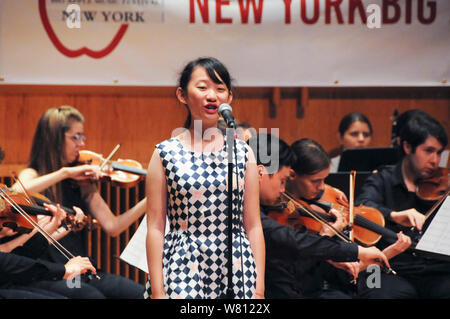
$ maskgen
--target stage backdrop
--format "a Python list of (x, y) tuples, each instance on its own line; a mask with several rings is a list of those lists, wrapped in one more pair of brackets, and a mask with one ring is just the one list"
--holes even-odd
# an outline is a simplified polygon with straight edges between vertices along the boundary
[(167, 86), (175, 85), (179, 71), (186, 62), (200, 56), (214, 56), (223, 61), (229, 68), (238, 86), (447, 86), (450, 73), (450, 37), (448, 19), (450, 15), (450, 1), (444, 0), (187, 0), (0, 0), (0, 84), (33, 84)]

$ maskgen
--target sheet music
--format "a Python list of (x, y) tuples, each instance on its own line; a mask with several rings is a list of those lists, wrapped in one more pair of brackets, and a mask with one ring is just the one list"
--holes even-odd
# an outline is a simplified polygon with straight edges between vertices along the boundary
[(435, 216), (417, 245), (416, 248), (417, 249), (428, 252), (446, 255), (450, 256), (450, 197), (447, 196), (441, 207), (438, 212), (436, 212)]
[[(120, 256), (120, 259), (135, 267), (136, 267), (145, 272), (148, 273), (148, 268), (146, 252), (146, 246), (147, 224), (147, 216), (145, 215), (140, 224), (138, 228), (135, 232)], [(167, 234), (169, 230), (169, 222), (166, 217), (166, 223), (165, 234)]]
[(135, 232), (120, 256), (120, 259), (135, 267), (136, 267), (145, 272), (148, 273), (148, 267), (146, 255), (146, 246), (147, 224), (147, 216), (145, 215), (140, 224), (138, 228)]

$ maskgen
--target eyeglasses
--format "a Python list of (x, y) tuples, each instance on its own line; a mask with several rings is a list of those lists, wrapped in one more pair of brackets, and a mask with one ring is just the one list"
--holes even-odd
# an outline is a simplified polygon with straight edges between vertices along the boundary
[(67, 134), (66, 132), (66, 136), (69, 136), (71, 138), (76, 142), (74, 143), (80, 144), (85, 142), (87, 138), (83, 135), (79, 133), (73, 134)]

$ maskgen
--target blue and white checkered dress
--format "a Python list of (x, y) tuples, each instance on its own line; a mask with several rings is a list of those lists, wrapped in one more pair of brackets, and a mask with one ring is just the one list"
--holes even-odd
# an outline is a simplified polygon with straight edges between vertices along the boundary
[[(185, 148), (177, 138), (172, 138), (157, 145), (166, 175), (168, 196), (167, 201), (167, 212), (170, 225), (170, 230), (165, 239), (163, 259), (163, 269), (166, 294), (168, 298), (187, 298), (212, 299), (224, 297), (228, 281), (227, 261), (228, 207), (227, 189), (228, 162), (226, 142), (220, 151), (207, 153), (193, 152)], [(243, 214), (244, 179), (248, 157), (248, 149), (244, 141), (236, 140), (238, 178), (236, 183), (236, 165), (233, 164), (233, 288), (235, 298), (253, 298), (256, 283), (256, 268), (249, 241), (242, 224)], [(149, 298), (149, 289), (144, 296)], [(150, 288), (148, 280), (146, 288)]]

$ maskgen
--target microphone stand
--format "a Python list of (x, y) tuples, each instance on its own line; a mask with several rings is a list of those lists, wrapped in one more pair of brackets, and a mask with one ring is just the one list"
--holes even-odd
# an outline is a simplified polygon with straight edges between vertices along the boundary
[(233, 284), (233, 272), (232, 268), (233, 248), (233, 240), (232, 236), (233, 224), (233, 215), (232, 211), (233, 197), (233, 153), (235, 149), (235, 132), (234, 123), (230, 123), (230, 127), (226, 129), (226, 138), (228, 158), (228, 236), (227, 240), (228, 248), (228, 257), (227, 261), (228, 277), (228, 285), (226, 293), (226, 299), (234, 299)]

